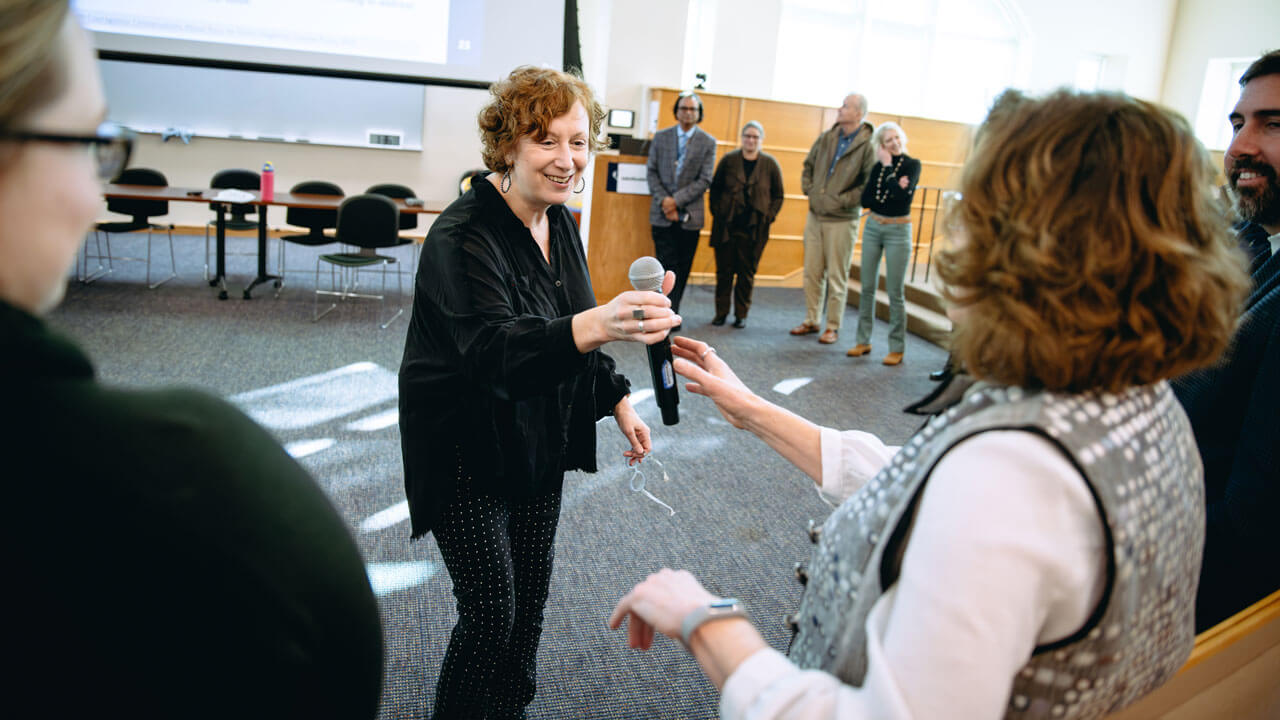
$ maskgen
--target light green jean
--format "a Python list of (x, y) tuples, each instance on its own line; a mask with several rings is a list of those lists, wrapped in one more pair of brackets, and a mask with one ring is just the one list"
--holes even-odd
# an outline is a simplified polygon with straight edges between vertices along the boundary
[(860, 271), (861, 289), (856, 344), (870, 344), (875, 314), (875, 298), (880, 260), (883, 251), (886, 269), (886, 288), (889, 299), (890, 311), (888, 342), (889, 352), (904, 352), (906, 326), (904, 286), (912, 235), (912, 224), (882, 224), (869, 215), (863, 228)]

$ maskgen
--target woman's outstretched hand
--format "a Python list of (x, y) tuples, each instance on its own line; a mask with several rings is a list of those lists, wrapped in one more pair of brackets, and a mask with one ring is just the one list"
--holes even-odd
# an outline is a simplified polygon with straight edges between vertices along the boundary
[(690, 392), (706, 396), (712, 400), (727, 421), (737, 428), (747, 428), (750, 419), (761, 401), (759, 397), (743, 384), (730, 367), (710, 345), (689, 337), (678, 336), (673, 339), (672, 350), (676, 358), (673, 364), (674, 371), (689, 380), (685, 388)]

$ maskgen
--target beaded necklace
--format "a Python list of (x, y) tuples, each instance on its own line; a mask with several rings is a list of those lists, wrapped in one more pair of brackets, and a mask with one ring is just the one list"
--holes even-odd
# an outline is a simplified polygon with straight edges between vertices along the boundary
[(892, 188), (892, 183), (887, 187), (882, 187), (884, 183), (886, 171), (889, 171), (889, 178), (891, 181), (896, 177), (905, 156), (905, 153), (898, 156), (892, 167), (881, 165), (874, 193), (875, 200), (878, 205), (883, 204)]

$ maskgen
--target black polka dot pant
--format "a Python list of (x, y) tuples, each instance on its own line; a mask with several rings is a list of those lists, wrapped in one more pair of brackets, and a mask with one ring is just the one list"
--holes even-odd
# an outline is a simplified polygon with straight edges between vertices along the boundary
[(559, 491), (518, 501), (478, 492), (479, 482), (464, 476), (459, 479), (457, 495), (433, 531), (453, 585), (459, 618), (450, 638), (437, 687), (434, 719), (441, 720), (457, 718), (499, 720), (524, 717), (524, 708), (532, 701), (536, 688), (536, 656), (554, 558), (554, 542), (560, 507)]

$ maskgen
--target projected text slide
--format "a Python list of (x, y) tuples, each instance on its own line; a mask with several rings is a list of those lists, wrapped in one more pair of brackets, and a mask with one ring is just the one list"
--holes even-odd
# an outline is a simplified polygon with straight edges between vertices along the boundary
[(448, 57), (449, 0), (186, 0), (161, 4), (152, 0), (74, 0), (73, 8), (85, 26), (93, 31), (309, 52), (345, 55), (421, 63), (445, 64)]

